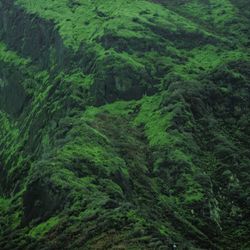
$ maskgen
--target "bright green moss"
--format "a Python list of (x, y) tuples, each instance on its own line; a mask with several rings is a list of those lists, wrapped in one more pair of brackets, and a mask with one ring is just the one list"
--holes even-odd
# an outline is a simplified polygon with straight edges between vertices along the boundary
[(68, 83), (72, 84), (72, 87), (77, 86), (75, 87), (81, 86), (86, 89), (88, 90), (92, 85), (93, 83), (93, 79), (91, 75), (85, 76), (82, 72), (78, 71), (80, 72), (75, 72), (68, 74), (62, 74), (64, 73), (59, 74), (56, 78), (56, 80), (63, 81), (67, 82)]
[[(195, 23), (169, 10), (158, 4), (143, 0), (137, 1), (123, 1), (119, 0), (113, 1), (99, 1), (95, 2), (87, 1), (78, 1), (76, 6), (65, 0), (59, 2), (50, 0), (45, 2), (41, 1), (31, 2), (27, 0), (18, 0), (17, 3), (23, 6), (30, 12), (39, 14), (42, 17), (46, 19), (51, 19), (55, 21), (66, 45), (76, 49), (77, 49), (83, 41), (93, 42), (96, 38), (101, 36), (108, 30), (118, 34), (118, 36), (126, 38), (143, 38), (154, 35), (153, 33), (148, 31), (143, 24), (150, 23), (150, 18), (153, 19), (156, 24), (166, 27), (174, 32), (180, 27), (187, 30), (189, 33), (194, 31), (199, 28)], [(96, 50), (100, 50), (99, 45), (96, 45)], [(204, 34), (208, 34), (210, 33), (204, 30)], [(142, 22), (137, 22), (134, 20), (139, 20)], [(145, 32), (149, 34), (145, 36)]]
[(156, 95), (152, 97), (144, 97), (141, 102), (141, 109), (138, 115), (135, 119), (135, 125), (138, 126), (145, 126), (145, 132), (149, 141), (151, 147), (152, 146), (162, 146), (168, 144), (169, 140), (170, 140), (169, 135), (165, 132), (168, 127), (172, 116), (170, 112), (166, 112), (165, 115), (163, 110), (161, 110), (159, 106), (161, 101), (161, 96), (157, 95)]
[(108, 112), (109, 114), (116, 115), (120, 115), (123, 117), (125, 117), (133, 113), (134, 108), (134, 104), (135, 106), (137, 102), (135, 101), (116, 101), (116, 102), (99, 107), (91, 107), (93, 106), (88, 107), (84, 113), (83, 118), (84, 120), (88, 121), (94, 120), (97, 115), (102, 113), (104, 112)]
[[(11, 80), (21, 85), (24, 89), (27, 95), (35, 96), (35, 94), (43, 85), (48, 80), (49, 76), (48, 72), (44, 70), (43, 72), (39, 70), (31, 63), (31, 59), (27, 58), (23, 58), (14, 51), (8, 49), (5, 43), (0, 42), (0, 59), (1, 67), (3, 71), (3, 76), (11, 71), (12, 75), (16, 76), (16, 80), (15, 78)], [(0, 77), (0, 87), (7, 84)]]
[(212, 16), (214, 19), (214, 23), (217, 25), (221, 25), (219, 26), (223, 27), (227, 21), (231, 21), (235, 16), (237, 12), (237, 10), (233, 4), (228, 0), (224, 0), (219, 2), (214, 0), (211, 0), (210, 2), (211, 6), (211, 10)]
[(26, 66), (30, 64), (32, 62), (28, 59), (25, 59), (19, 56), (16, 52), (8, 50), (6, 46), (3, 42), (0, 42), (0, 61), (3, 61), (5, 63), (9, 63), (13, 65), (14, 66)]
[(203, 47), (193, 49), (187, 54), (188, 60), (185, 64), (181, 65), (177, 65), (173, 67), (173, 72), (177, 73), (183, 77), (183, 78), (191, 80), (192, 79), (198, 77), (200, 73), (206, 72), (214, 69), (220, 65), (228, 63), (232, 61), (244, 59), (247, 60), (249, 59), (249, 55), (245, 51), (241, 50), (227, 50), (219, 49), (215, 46), (208, 45)]
[(60, 221), (61, 220), (57, 217), (51, 217), (51, 218), (44, 222), (32, 228), (29, 232), (29, 234), (31, 237), (38, 238), (42, 237), (55, 227)]

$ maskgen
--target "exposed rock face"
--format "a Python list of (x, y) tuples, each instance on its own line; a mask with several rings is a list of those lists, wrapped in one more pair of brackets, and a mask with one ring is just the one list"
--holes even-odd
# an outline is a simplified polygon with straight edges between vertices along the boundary
[[(34, 63), (39, 65), (43, 69), (47, 69), (52, 67), (55, 62), (60, 68), (64, 63), (64, 47), (63, 42), (58, 33), (54, 27), (53, 22), (38, 18), (38, 17), (33, 14), (28, 14), (24, 9), (17, 5), (15, 3), (13, 0), (8, 1), (1, 1), (1, 7), (0, 12), (1, 16), (0, 20), (1, 32), (1, 40), (5, 42), (11, 50), (15, 50), (20, 54), (25, 57), (30, 57)], [(53, 56), (53, 62), (51, 60)]]
[(249, 8), (246, 0), (217, 2), (213, 0), (163, 1), (114, 1), (0, 0), (0, 250), (23, 249), (249, 249), (250, 172), (249, 143), (250, 97)]
[(1, 97), (0, 105), (1, 109), (12, 115), (16, 115), (21, 113), (25, 100), (25, 92), (23, 88), (17, 82), (13, 82), (15, 81), (17, 76), (14, 76), (13, 79), (8, 79), (8, 81), (13, 81), (10, 83), (2, 81), (0, 89), (0, 93)]

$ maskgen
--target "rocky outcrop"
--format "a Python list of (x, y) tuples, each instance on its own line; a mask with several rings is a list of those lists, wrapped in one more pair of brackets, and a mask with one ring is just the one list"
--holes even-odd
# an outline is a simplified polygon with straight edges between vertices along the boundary
[(37, 16), (33, 14), (29, 14), (23, 9), (17, 5), (15, 3), (13, 0), (2, 0), (0, 4), (0, 39), (4, 41), (8, 45), (9, 49), (16, 51), (22, 56), (31, 58), (33, 62), (41, 67), (41, 69), (47, 69), (52, 68), (56, 64), (59, 69), (63, 67), (66, 55), (65, 49), (63, 42), (54, 25), (53, 22), (42, 19)]

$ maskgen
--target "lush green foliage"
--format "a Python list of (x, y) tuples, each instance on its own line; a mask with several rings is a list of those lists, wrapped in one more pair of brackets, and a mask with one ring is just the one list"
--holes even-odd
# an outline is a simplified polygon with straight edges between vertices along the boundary
[(104, 0), (36, 0), (0, 0), (0, 249), (172, 249), (176, 243), (178, 249), (248, 249), (250, 230), (249, 212), (250, 154), (249, 146), (250, 136), (249, 124), (250, 116), (250, 62), (249, 43), (250, 11), (247, 0), (153, 0)]

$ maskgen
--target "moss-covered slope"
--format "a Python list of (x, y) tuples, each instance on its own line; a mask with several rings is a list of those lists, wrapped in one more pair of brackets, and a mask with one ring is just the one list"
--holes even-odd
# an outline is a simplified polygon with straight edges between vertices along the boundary
[(105, 0), (49, 0), (45, 1), (17, 0), (0, 0), (0, 249), (190, 249), (248, 249), (250, 229), (249, 212), (250, 155), (249, 144), (250, 98), (249, 7), (246, 0), (190, 0), (186, 1), (158, 0)]

